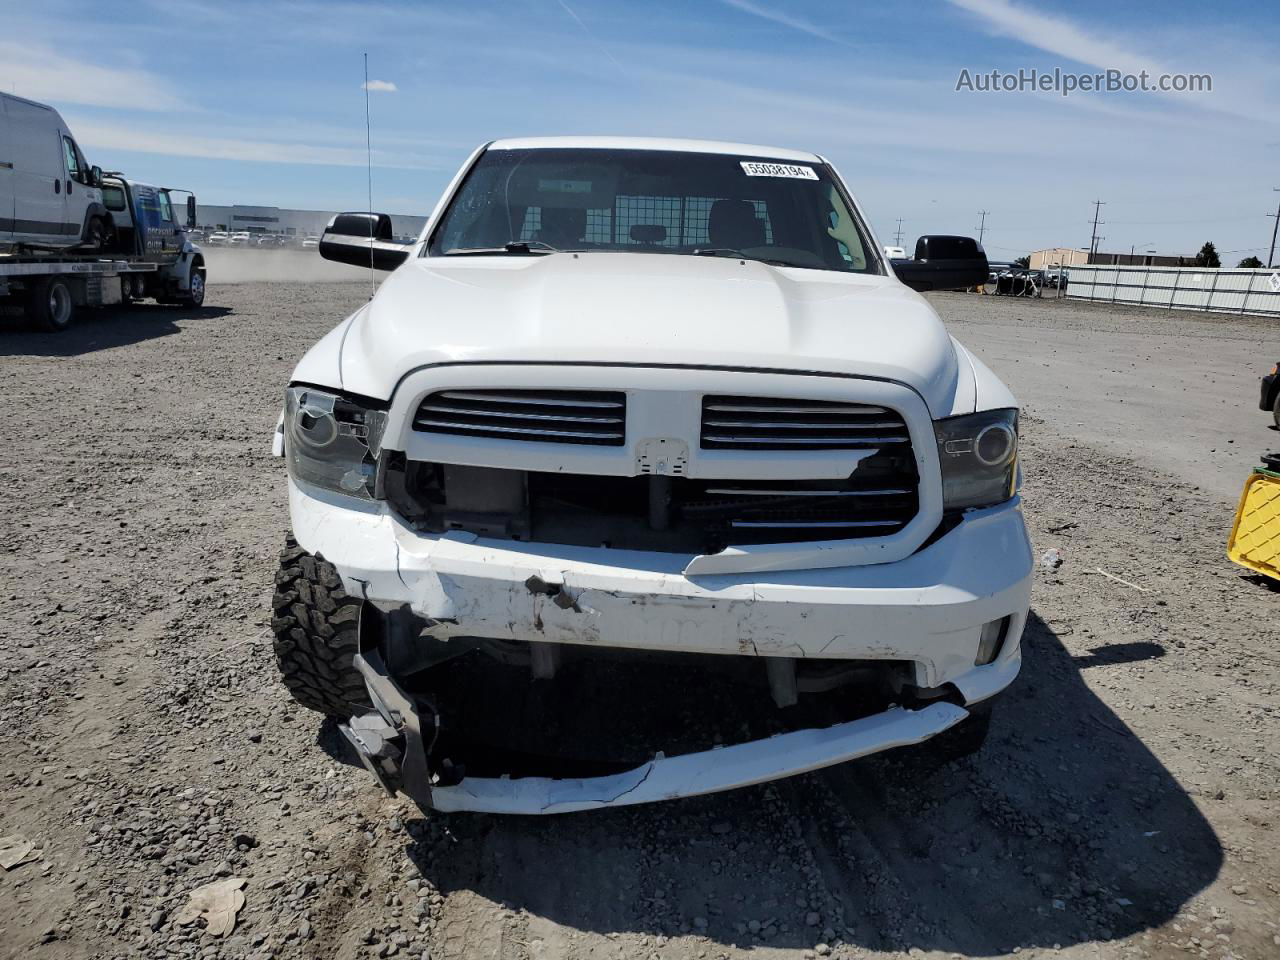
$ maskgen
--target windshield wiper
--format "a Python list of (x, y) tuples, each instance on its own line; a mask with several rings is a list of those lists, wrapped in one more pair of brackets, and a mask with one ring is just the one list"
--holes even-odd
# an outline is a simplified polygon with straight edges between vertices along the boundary
[(807, 265), (781, 259), (752, 255), (735, 248), (697, 248), (691, 252), (696, 256), (717, 256), (732, 257), (766, 263), (770, 265), (792, 267), (803, 267)]
[(534, 240), (513, 240), (499, 247), (454, 248), (445, 252), (444, 256), (497, 255), (543, 255), (554, 252), (562, 252), (557, 248), (545, 242)]

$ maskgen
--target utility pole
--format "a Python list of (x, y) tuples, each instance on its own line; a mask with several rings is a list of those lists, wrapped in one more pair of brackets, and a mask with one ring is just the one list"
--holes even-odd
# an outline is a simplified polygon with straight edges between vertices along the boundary
[(1097, 229), (1100, 224), (1099, 216), (1100, 214), (1100, 207), (1106, 203), (1100, 200), (1094, 200), (1095, 211), (1090, 246), (1090, 260), (1097, 252), (1098, 244), (1102, 238), (1098, 236)]
[[(1269, 214), (1268, 216), (1274, 217), (1276, 222), (1273, 226), (1273, 233), (1268, 260), (1268, 269), (1274, 265), (1274, 258), (1277, 239), (1277, 231), (1280, 230), (1280, 203), (1278, 203), (1276, 214)], [(1280, 192), (1280, 188), (1273, 188), (1273, 192)]]
[(982, 210), (984, 211), (980, 211), (981, 221), (978, 229), (979, 235), (978, 241), (981, 245), (985, 230), (985, 218), (989, 211)]
[(895, 239), (894, 246), (901, 246), (902, 240), (902, 227), (903, 219), (899, 218), (897, 221), (897, 229), (895, 235)]

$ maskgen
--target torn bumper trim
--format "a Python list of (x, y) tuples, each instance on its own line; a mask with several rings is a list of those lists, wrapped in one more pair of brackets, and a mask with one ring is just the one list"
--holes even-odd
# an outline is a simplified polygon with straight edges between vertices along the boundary
[(497, 779), (467, 778), (455, 786), (433, 788), (430, 806), (445, 812), (469, 811), (502, 814), (545, 814), (574, 812), (613, 806), (632, 805), (718, 792), (775, 780), (819, 769), (892, 748), (920, 743), (950, 728), (968, 716), (967, 710), (947, 702), (937, 702), (917, 711), (900, 708), (823, 729), (807, 729), (755, 741), (677, 757), (659, 757), (626, 773), (596, 778), (559, 780), (544, 778)]

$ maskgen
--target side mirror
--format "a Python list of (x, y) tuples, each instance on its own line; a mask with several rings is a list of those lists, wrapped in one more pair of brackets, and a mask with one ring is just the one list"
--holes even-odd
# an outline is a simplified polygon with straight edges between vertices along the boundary
[(917, 291), (963, 289), (985, 283), (989, 278), (989, 265), (983, 248), (974, 238), (959, 236), (930, 235), (920, 237), (917, 241), (914, 260), (908, 261), (893, 261), (892, 266), (899, 279), (906, 285)]
[(90, 168), (90, 182), (92, 187), (101, 187), (103, 172), (100, 166), (95, 165)]
[(195, 229), (197, 225), (197, 211), (196, 198), (194, 194), (189, 194), (186, 203), (186, 227), (189, 229)]
[(341, 263), (387, 271), (394, 270), (407, 259), (412, 245), (397, 242), (393, 236), (391, 218), (386, 214), (358, 212), (338, 213), (329, 223), (321, 237), (318, 250), (323, 258)]

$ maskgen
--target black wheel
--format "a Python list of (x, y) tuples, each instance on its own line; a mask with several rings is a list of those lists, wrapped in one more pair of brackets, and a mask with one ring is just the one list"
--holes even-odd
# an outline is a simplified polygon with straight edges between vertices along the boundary
[(206, 272), (203, 266), (193, 261), (189, 270), (188, 285), (188, 292), (182, 296), (179, 302), (185, 305), (197, 307), (202, 306), (205, 298), (205, 286)]
[(94, 252), (103, 251), (107, 246), (110, 232), (105, 221), (100, 216), (92, 216), (88, 220), (85, 231), (82, 246), (85, 250)]
[(313, 556), (301, 548), (290, 534), (281, 553), (273, 601), (274, 650), (282, 679), (294, 699), (304, 707), (346, 720), (371, 708), (364, 681), (352, 663), (357, 650), (361, 601), (346, 594), (335, 568), (318, 554)]
[(71, 324), (74, 312), (74, 299), (69, 282), (60, 276), (43, 277), (35, 283), (29, 292), (27, 304), (27, 315), (38, 325), (44, 329), (53, 332), (60, 332), (68, 328)]
[(993, 702), (989, 700), (968, 708), (970, 716), (955, 726), (934, 737), (925, 744), (932, 758), (937, 762), (944, 763), (960, 759), (978, 752), (986, 742), (989, 733), (993, 708)]

